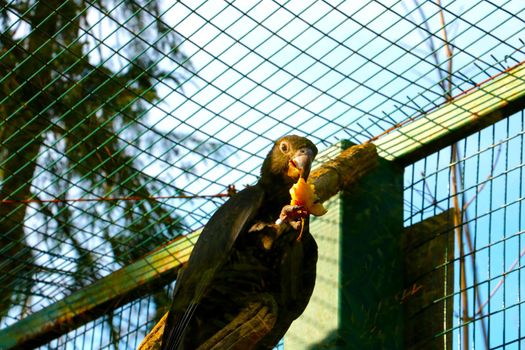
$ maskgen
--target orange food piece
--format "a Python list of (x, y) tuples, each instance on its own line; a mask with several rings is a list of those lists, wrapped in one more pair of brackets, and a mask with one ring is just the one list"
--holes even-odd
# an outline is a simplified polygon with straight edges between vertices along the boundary
[(317, 202), (318, 198), (315, 192), (315, 186), (311, 184), (307, 184), (303, 177), (300, 177), (296, 184), (294, 184), (290, 190), (291, 200), (291, 205), (296, 205), (303, 206), (309, 213), (313, 215), (318, 216), (324, 215), (327, 211), (321, 203)]

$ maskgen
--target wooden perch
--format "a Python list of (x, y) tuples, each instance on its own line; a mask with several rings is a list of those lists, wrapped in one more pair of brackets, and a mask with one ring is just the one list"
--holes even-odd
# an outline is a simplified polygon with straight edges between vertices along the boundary
[[(321, 153), (318, 160), (325, 161), (317, 167), (315, 167), (309, 177), (308, 182), (315, 185), (316, 192), (321, 201), (324, 202), (354, 182), (376, 166), (378, 159), (375, 145), (370, 143), (350, 147), (340, 153), (335, 157), (326, 161)], [(167, 316), (167, 312), (139, 345), (138, 350), (156, 350), (160, 349), (160, 344)]]
[(328, 160), (313, 169), (309, 177), (308, 182), (315, 185), (317, 195), (322, 202), (324, 202), (360, 178), (370, 170), (376, 166), (378, 159), (375, 145), (370, 143), (352, 146), (343, 151), (334, 158)]

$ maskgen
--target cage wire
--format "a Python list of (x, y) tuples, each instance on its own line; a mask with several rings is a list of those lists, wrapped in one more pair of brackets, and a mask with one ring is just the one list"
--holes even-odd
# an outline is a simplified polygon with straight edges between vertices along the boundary
[[(405, 168), (405, 225), (409, 225), (454, 207), (453, 198), (458, 197), (461, 206), (462, 220), (456, 224), (455, 230), (461, 230), (466, 250), (462, 254), (456, 241), (455, 258), (446, 264), (454, 266), (455, 292), (446, 296), (455, 313), (453, 322), (446, 331), (455, 342), (455, 348), (461, 348), (465, 331), (472, 347), (484, 349), (521, 348), (524, 337), (522, 329), (523, 305), (523, 271), (522, 258), (525, 252), (522, 242), (523, 224), (523, 160), (524, 112), (522, 111), (458, 142), (456, 160), (452, 163), (450, 146)], [(463, 308), (461, 300), (462, 289), (467, 293), (468, 330), (463, 326), (465, 317), (460, 312)], [(466, 288), (458, 288), (460, 279), (460, 267), (462, 255), (465, 259)], [(451, 174), (454, 170), (458, 174), (456, 191), (451, 183)]]
[[(0, 85), (1, 193), (0, 216), (0, 328), (5, 328), (130, 263), (168, 241), (203, 226), (211, 214), (228, 197), (228, 185), (240, 189), (256, 181), (260, 165), (272, 142), (283, 134), (295, 133), (307, 136), (323, 150), (343, 138), (360, 144), (419, 116), (497, 74), (524, 62), (525, 5), (521, 0), (465, 1), (461, 0), (311, 1), (202, 1), (184, 2), (131, 0), (82, 1), (78, 0), (28, 1), (9, 0), (0, 2)], [(463, 349), (467, 338), (471, 348), (520, 348), (523, 341), (522, 272), (523, 240), (523, 111), (458, 142), (453, 159), (451, 145), (405, 168), (405, 222), (407, 226), (453, 207), (456, 197), (465, 209), (458, 227), (472, 238), (472, 247), (465, 247), (464, 258), (456, 247), (454, 293), (448, 297), (454, 305), (454, 323), (447, 331), (454, 338), (453, 349)], [(169, 288), (158, 288), (41, 347), (76, 349), (134, 349), (165, 310), (169, 302)], [(459, 266), (464, 260), (468, 309), (462, 314)], [(451, 173), (456, 173), (457, 189), (452, 186)]]

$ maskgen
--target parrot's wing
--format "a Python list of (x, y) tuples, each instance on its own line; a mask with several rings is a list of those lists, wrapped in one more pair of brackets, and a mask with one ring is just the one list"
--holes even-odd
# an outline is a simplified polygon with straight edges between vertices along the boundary
[(241, 191), (232, 197), (216, 211), (204, 228), (191, 254), (187, 267), (177, 280), (174, 294), (174, 298), (163, 336), (162, 349), (176, 349), (183, 336), (187, 325), (195, 309), (218, 269), (225, 263), (236, 240), (240, 233), (244, 231), (249, 223), (256, 216), (264, 197), (264, 190), (256, 184)]

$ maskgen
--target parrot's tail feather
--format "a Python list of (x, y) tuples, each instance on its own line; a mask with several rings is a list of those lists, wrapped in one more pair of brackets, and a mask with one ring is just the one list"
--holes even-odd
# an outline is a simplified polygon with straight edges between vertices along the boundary
[(178, 322), (173, 331), (174, 333), (173, 338), (170, 336), (171, 339), (174, 339), (173, 349), (177, 349), (181, 344), (183, 337), (185, 331), (192, 317), (195, 312), (198, 305), (198, 302), (204, 294), (204, 290), (197, 293), (190, 303), (190, 305), (185, 311), (179, 322)]
[(181, 319), (177, 324), (175, 327), (174, 332), (174, 337), (175, 341), (174, 344), (174, 349), (177, 349), (181, 343), (183, 338), (184, 332), (186, 329), (198, 305), (197, 304), (191, 303), (184, 313), (183, 317)]
[[(195, 292), (194, 298), (190, 301), (188, 308), (184, 312), (181, 318), (174, 327), (172, 336), (171, 333), (169, 339), (173, 339), (173, 345), (170, 349), (176, 349), (180, 346), (182, 341), (184, 337), (184, 333), (202, 297), (205, 293), (205, 288), (198, 288)], [(207, 279), (211, 278), (211, 273), (208, 271), (202, 274), (202, 279)]]

